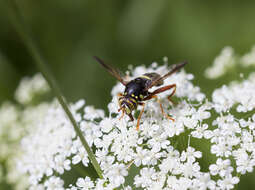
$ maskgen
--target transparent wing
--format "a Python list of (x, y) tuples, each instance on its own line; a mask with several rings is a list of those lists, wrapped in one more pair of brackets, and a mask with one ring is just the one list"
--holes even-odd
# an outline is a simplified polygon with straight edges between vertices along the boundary
[(145, 90), (147, 90), (152, 87), (156, 85), (162, 81), (163, 81), (168, 77), (179, 70), (187, 64), (186, 60), (185, 62), (180, 63), (173, 66), (173, 68), (169, 72), (153, 81)]
[(99, 58), (95, 56), (94, 57), (107, 71), (118, 80), (124, 85), (125, 85), (129, 82), (124, 81), (123, 79), (120, 71), (114, 68), (109, 65), (105, 64), (104, 61)]

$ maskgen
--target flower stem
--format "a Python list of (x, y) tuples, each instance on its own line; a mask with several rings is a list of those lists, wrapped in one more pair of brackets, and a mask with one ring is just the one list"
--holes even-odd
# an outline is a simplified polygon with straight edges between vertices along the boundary
[(67, 103), (58, 86), (53, 76), (48, 69), (46, 65), (46, 62), (43, 57), (40, 53), (32, 38), (32, 36), (29, 31), (17, 5), (15, 0), (7, 0), (8, 3), (10, 3), (11, 13), (13, 13), (11, 18), (13, 23), (17, 30), (17, 31), (24, 41), (24, 43), (27, 47), (35, 61), (34, 63), (35, 63), (41, 72), (51, 88), (58, 100), (65, 112), (73, 126), (76, 133), (83, 145), (87, 152), (91, 162), (99, 177), (103, 179), (102, 171), (95, 157), (83, 135), (70, 110)]

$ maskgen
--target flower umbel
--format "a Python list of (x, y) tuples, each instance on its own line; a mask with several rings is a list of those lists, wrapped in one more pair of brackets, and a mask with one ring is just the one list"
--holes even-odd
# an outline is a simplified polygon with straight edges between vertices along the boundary
[[(153, 100), (146, 101), (145, 110), (141, 120), (139, 132), (136, 128), (136, 121), (131, 122), (126, 115), (119, 121), (118, 104), (115, 94), (123, 91), (123, 87), (118, 83), (112, 90), (113, 97), (108, 106), (109, 110), (109, 116), (102, 110), (86, 105), (83, 99), (74, 104), (70, 104), (71, 111), (79, 125), (83, 134), (88, 141), (90, 146), (95, 152), (96, 158), (103, 171), (104, 179), (96, 179), (85, 173), (90, 164), (87, 153), (81, 143), (60, 105), (55, 101), (47, 105), (47, 109), (38, 122), (26, 123), (29, 127), (29, 133), (23, 137), (20, 149), (22, 153), (16, 160), (20, 172), (27, 173), (31, 189), (66, 189), (74, 190), (87, 189), (112, 189), (116, 188), (127, 189), (138, 188), (151, 189), (232, 189), (239, 181), (239, 176), (252, 171), (255, 165), (255, 143), (254, 139), (255, 117), (253, 100), (254, 96), (254, 74), (241, 82), (225, 86), (215, 90), (211, 102), (206, 97), (197, 86), (192, 85), (193, 76), (183, 70), (164, 80), (165, 84), (177, 84), (176, 96), (178, 104), (172, 105), (167, 98), (170, 92), (164, 92), (158, 95), (166, 112), (175, 119), (174, 123), (162, 115), (158, 102)], [(135, 78), (145, 73), (152, 72), (163, 74), (168, 69), (168, 65), (158, 66), (154, 64), (148, 68), (140, 66), (130, 71), (130, 79)], [(81, 171), (73, 184), (67, 184), (64, 177), (66, 173), (75, 171), (78, 167)], [(248, 118), (239, 118), (232, 114), (232, 110), (243, 113), (249, 113)], [(208, 168), (202, 168), (201, 163), (206, 160), (212, 160), (207, 164)], [(200, 141), (205, 142), (198, 145), (193, 141)], [(17, 118), (10, 118), (9, 122), (13, 122)], [(207, 146), (209, 150), (204, 149), (203, 144)], [(216, 156), (217, 160), (210, 159)], [(133, 177), (130, 183), (131, 174)], [(138, 106), (138, 111), (142, 110)]]

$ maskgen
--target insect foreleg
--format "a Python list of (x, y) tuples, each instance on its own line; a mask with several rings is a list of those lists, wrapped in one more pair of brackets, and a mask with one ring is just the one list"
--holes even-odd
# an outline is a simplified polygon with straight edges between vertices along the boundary
[(137, 122), (136, 130), (139, 130), (139, 126), (141, 117), (144, 111), (145, 103), (141, 103), (143, 102), (139, 103), (139, 105), (142, 105), (142, 109), (138, 117)]
[(119, 109), (119, 111), (122, 111), (122, 113), (120, 117), (119, 118), (120, 121), (124, 116), (124, 110), (123, 109)]
[(131, 113), (129, 114), (128, 115), (131, 121), (135, 120), (134, 119)]

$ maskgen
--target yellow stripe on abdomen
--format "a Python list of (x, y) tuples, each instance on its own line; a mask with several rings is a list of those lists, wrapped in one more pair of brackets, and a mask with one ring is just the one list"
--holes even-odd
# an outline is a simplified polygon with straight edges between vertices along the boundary
[(151, 80), (151, 78), (145, 75), (141, 75), (143, 76), (140, 76), (140, 78), (144, 78), (150, 80)]

